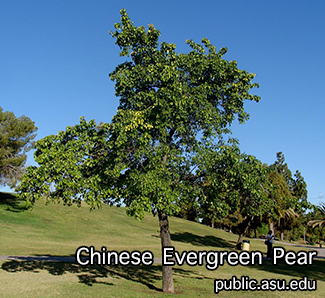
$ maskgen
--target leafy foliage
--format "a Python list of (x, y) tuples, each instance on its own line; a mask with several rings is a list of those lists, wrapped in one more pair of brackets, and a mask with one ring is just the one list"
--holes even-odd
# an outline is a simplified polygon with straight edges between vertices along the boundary
[[(253, 156), (241, 153), (236, 143), (230, 143), (216, 146), (205, 152), (200, 159), (200, 170), (205, 173), (202, 183), (202, 187), (205, 195), (200, 198), (202, 205), (208, 205), (210, 209), (207, 213), (216, 220), (239, 211), (243, 217), (250, 216), (262, 216), (269, 207), (271, 202), (268, 195), (270, 190), (267, 178), (268, 168)], [(210, 211), (213, 207), (213, 212)]]
[(315, 217), (319, 217), (317, 218), (312, 220), (308, 222), (308, 225), (312, 227), (313, 229), (317, 227), (321, 228), (324, 227), (325, 223), (325, 203), (320, 203), (320, 204), (317, 209), (318, 209), (318, 211), (315, 216)]
[(17, 181), (22, 176), (25, 164), (26, 158), (27, 157), (25, 153), (32, 148), (33, 144), (32, 140), (36, 137), (35, 133), (37, 129), (32, 121), (27, 116), (22, 116), (18, 118), (12, 112), (4, 111), (0, 106), (0, 185), (7, 185), (14, 187)]
[(307, 201), (307, 185), (298, 169), (293, 178), (290, 170), (289, 169), (282, 152), (277, 152), (277, 159), (274, 164), (270, 166), (271, 171), (270, 174), (270, 180), (274, 187), (274, 190), (272, 194), (273, 203), (272, 207), (273, 209), (272, 216), (272, 220), (278, 221), (281, 230), (285, 229), (287, 224), (292, 224), (291, 218), (302, 216), (303, 212), (312, 206)]
[(129, 214), (141, 219), (147, 211), (156, 212), (160, 210), (169, 215), (176, 213), (180, 210), (176, 202), (181, 198), (185, 200), (190, 191), (192, 194), (200, 192), (193, 184), (195, 164), (194, 156), (204, 147), (205, 141), (199, 141), (199, 135), (206, 139), (212, 138), (228, 131), (227, 127), (237, 115), (239, 121), (243, 122), (249, 117), (243, 108), (244, 100), (259, 101), (259, 97), (250, 94), (249, 90), (258, 85), (251, 82), (255, 75), (237, 69), (236, 62), (224, 60), (225, 48), (217, 52), (207, 39), (203, 39), (202, 44), (186, 41), (192, 50), (187, 54), (175, 52), (175, 45), (157, 41), (161, 33), (151, 24), (146, 32), (144, 27), (135, 27), (124, 10), (121, 10), (121, 23), (115, 24), (116, 31), (111, 33), (121, 50), (120, 56), (131, 56), (131, 60), (121, 64), (110, 74), (110, 78), (116, 82), (115, 89), (120, 101), (119, 108), (111, 123), (98, 126), (91, 120), (88, 124), (83, 118), (79, 125), (67, 128), (67, 132), (61, 132), (56, 136), (47, 137), (37, 143), (36, 160), (41, 166), (29, 168), (21, 185), (21, 195), (27, 198), (30, 193), (33, 198), (38, 198), (42, 194), (46, 194), (50, 198), (60, 198), (69, 204), (74, 202), (79, 203), (82, 197), (93, 207), (99, 206), (101, 202), (124, 203), (128, 208)]
[[(20, 185), (20, 195), (32, 205), (35, 200), (45, 194), (49, 199), (61, 199), (67, 204), (80, 203), (83, 198), (93, 209), (104, 203), (125, 204), (129, 215), (141, 220), (147, 211), (158, 214), (161, 231), (162, 246), (170, 246), (170, 237), (168, 216), (180, 212), (180, 203), (193, 202), (203, 193), (199, 181), (202, 170), (206, 170), (206, 176), (213, 167), (199, 157), (213, 155), (208, 160), (212, 163), (218, 160), (217, 155), (210, 151), (212, 143), (223, 134), (229, 132), (229, 126), (236, 117), (241, 124), (248, 120), (248, 115), (244, 110), (244, 100), (259, 101), (259, 97), (250, 93), (250, 89), (259, 85), (252, 82), (255, 75), (239, 69), (235, 61), (228, 61), (222, 58), (227, 51), (225, 47), (218, 51), (205, 37), (200, 45), (191, 40), (186, 41), (190, 48), (188, 53), (176, 53), (176, 45), (164, 42), (159, 43), (160, 32), (151, 24), (147, 30), (141, 26), (136, 28), (124, 9), (121, 12), (121, 22), (114, 25), (117, 31), (111, 32), (121, 50), (120, 56), (129, 57), (125, 62), (117, 66), (110, 76), (111, 80), (115, 81), (115, 94), (120, 100), (118, 110), (111, 123), (96, 126), (95, 122), (81, 119), (80, 124), (70, 127), (54, 136), (49, 136), (37, 142), (36, 146), (35, 159), (40, 167), (29, 167)], [(259, 164), (253, 157), (245, 156), (243, 163), (238, 163), (238, 172), (243, 171), (247, 177), (242, 182), (251, 180), (249, 172), (251, 169), (262, 170)], [(245, 196), (247, 208), (263, 208), (252, 197), (261, 190), (250, 187), (248, 191), (241, 194)], [(171, 273), (167, 278), (164, 272), (167, 266), (163, 267), (163, 291), (173, 292)], [(222, 176), (212, 177), (215, 183), (223, 184)], [(220, 212), (220, 202), (214, 199), (213, 203)], [(230, 200), (235, 200), (236, 192)], [(254, 180), (259, 181), (254, 173)], [(164, 285), (168, 278), (168, 286)]]

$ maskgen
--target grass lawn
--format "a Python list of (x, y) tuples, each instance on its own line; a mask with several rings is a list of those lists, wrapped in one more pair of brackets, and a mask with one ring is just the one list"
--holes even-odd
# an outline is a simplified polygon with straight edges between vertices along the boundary
[[(41, 201), (36, 204), (33, 211), (24, 210), (22, 203), (17, 201), (15, 197), (9, 194), (0, 193), (0, 255), (37, 255), (72, 256), (80, 245), (93, 246), (98, 250), (104, 245), (109, 250), (141, 250), (151, 250), (156, 257), (161, 256), (157, 217), (148, 214), (141, 223), (125, 215), (125, 209), (105, 206), (101, 209), (91, 212), (87, 206), (77, 207), (67, 207), (60, 204), (51, 204), (47, 206)], [(161, 297), (176, 296), (161, 294), (161, 266), (80, 266), (74, 263), (65, 263), (3, 260), (0, 264), (1, 297)], [(288, 281), (294, 278), (300, 279), (307, 275), (310, 280), (317, 280), (317, 290), (312, 292), (294, 291), (256, 292), (242, 291), (220, 292), (217, 297), (325, 297), (325, 260), (315, 259), (312, 266), (289, 266), (282, 262), (274, 267), (270, 261), (264, 261), (262, 266), (234, 266), (224, 265), (213, 271), (209, 271), (203, 266), (175, 266), (173, 271), (175, 287), (179, 297), (214, 297), (214, 280), (245, 276), (259, 281), (264, 278), (284, 279)], [(192, 250), (233, 250), (237, 237), (231, 234), (177, 218), (171, 218), (170, 223), (173, 244), (177, 251)], [(252, 240), (250, 249), (265, 252), (266, 248), (262, 241)], [(302, 250), (295, 247), (286, 247), (287, 250)]]

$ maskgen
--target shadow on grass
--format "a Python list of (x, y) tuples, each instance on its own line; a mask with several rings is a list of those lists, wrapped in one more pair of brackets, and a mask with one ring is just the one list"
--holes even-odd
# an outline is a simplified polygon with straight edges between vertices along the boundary
[(177, 233), (171, 234), (171, 239), (174, 241), (189, 243), (193, 245), (200, 246), (208, 246), (226, 248), (234, 248), (236, 242), (234, 241), (227, 241), (221, 238), (213, 236), (202, 236), (193, 234), (191, 233), (185, 232), (183, 233)]
[(2, 205), (4, 206), (6, 211), (15, 212), (22, 212), (27, 210), (27, 209), (24, 202), (20, 200), (14, 195), (13, 194), (0, 192), (0, 205)]
[(302, 278), (306, 276), (311, 280), (318, 280), (325, 281), (325, 260), (314, 259), (312, 265), (305, 265), (301, 266), (297, 265), (288, 266), (284, 261), (280, 261), (277, 265), (273, 265), (272, 260), (264, 260), (262, 266), (253, 266), (258, 270), (272, 273), (285, 275), (287, 276), (291, 276), (294, 278)]
[[(82, 283), (92, 287), (95, 284), (115, 285), (113, 283), (105, 281), (105, 278), (124, 279), (143, 284), (151, 290), (162, 292), (162, 289), (155, 286), (155, 282), (161, 280), (162, 265), (144, 266), (117, 266), (119, 265), (103, 266), (96, 265), (90, 266), (81, 266), (75, 263), (54, 262), (42, 261), (19, 261), (14, 260), (10, 261), (3, 263), (1, 268), (6, 271), (11, 273), (22, 272), (30, 272), (37, 273), (41, 270), (47, 270), (51, 275), (58, 276), (68, 273), (76, 274), (79, 280), (79, 283)], [(179, 268), (173, 268), (173, 272), (174, 278), (180, 277), (181, 278), (187, 277), (189, 278), (204, 279), (208, 278), (203, 275), (197, 273), (190, 270), (186, 270)]]

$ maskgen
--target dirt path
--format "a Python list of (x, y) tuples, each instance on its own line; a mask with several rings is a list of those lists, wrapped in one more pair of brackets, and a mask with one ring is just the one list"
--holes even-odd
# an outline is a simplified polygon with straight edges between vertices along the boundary
[[(27, 256), (7, 255), (0, 255), (0, 260), (7, 260), (28, 261), (43, 261), (62, 262), (76, 262), (75, 257), (73, 256)], [(290, 243), (278, 241), (275, 241), (274, 245), (278, 245), (276, 244), (291, 246), (300, 247), (305, 249), (309, 249), (318, 251), (318, 255), (317, 258), (325, 258), (325, 248), (321, 248), (313, 246), (303, 245), (301, 245)], [(162, 259), (160, 258), (154, 258), (154, 263), (156, 264), (160, 264), (162, 263)], [(264, 239), (258, 239), (256, 238), (253, 240), (264, 241)]]
[[(318, 251), (318, 258), (325, 258), (325, 250), (324, 246), (323, 248), (313, 246), (303, 245), (295, 244), (286, 242), (276, 241), (275, 241), (273, 245), (277, 245), (277, 244), (290, 246), (299, 247), (307, 249), (315, 250)], [(264, 239), (253, 239), (256, 240), (264, 241)]]
[[(73, 256), (25, 256), (5, 255), (0, 255), (0, 260), (7, 260), (28, 261), (42, 261), (61, 262), (76, 262), (75, 257)], [(325, 260), (325, 248), (318, 248), (314, 246), (302, 245), (295, 244), (284, 242), (279, 241), (275, 241), (274, 245), (278, 245), (276, 244), (291, 246), (300, 247), (305, 249), (309, 249), (318, 251), (318, 255), (317, 258), (324, 258)], [(160, 264), (162, 263), (162, 259), (160, 258), (154, 258), (154, 263), (156, 264)], [(253, 239), (255, 240), (264, 241), (263, 239)]]
[[(7, 260), (26, 261), (37, 261), (56, 262), (63, 262), (72, 263), (76, 262), (76, 260), (74, 256), (24, 256), (6, 255), (0, 255), (0, 260)], [(162, 263), (162, 259), (160, 258), (154, 258), (154, 263), (156, 264), (160, 264)]]

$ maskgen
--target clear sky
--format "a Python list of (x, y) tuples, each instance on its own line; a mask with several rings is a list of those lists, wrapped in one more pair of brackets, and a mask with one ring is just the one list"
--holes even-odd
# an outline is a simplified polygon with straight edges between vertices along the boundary
[[(38, 139), (78, 123), (81, 116), (101, 122), (109, 122), (117, 110), (118, 100), (114, 94), (114, 84), (109, 79), (108, 74), (125, 59), (119, 57), (119, 51), (108, 31), (114, 29), (113, 25), (120, 20), (119, 10), (124, 7), (136, 26), (152, 24), (161, 31), (161, 41), (175, 43), (177, 52), (189, 51), (184, 40), (191, 39), (198, 42), (206, 36), (217, 48), (228, 47), (228, 53), (223, 57), (228, 60), (237, 60), (239, 68), (257, 74), (255, 81), (260, 83), (260, 88), (251, 91), (261, 97), (260, 103), (248, 103), (244, 106), (250, 114), (250, 120), (243, 125), (232, 124), (233, 136), (239, 139), (242, 151), (254, 155), (264, 163), (270, 164), (275, 161), (276, 152), (282, 151), (292, 172), (299, 170), (307, 183), (309, 201), (315, 204), (319, 203), (320, 192), (325, 194), (325, 157), (324, 118), (325, 98), (324, 86), (325, 74), (325, 1), (278, 0), (272, 1), (261, 0), (251, 1), (233, 0), (195, 1), (100, 1), (70, 0), (66, 1), (34, 0), (8, 0), (0, 2), (0, 105), (5, 110), (12, 111), (18, 116), (24, 114), (36, 122), (38, 129)], [(33, 157), (29, 154), (28, 165), (34, 164)]]

